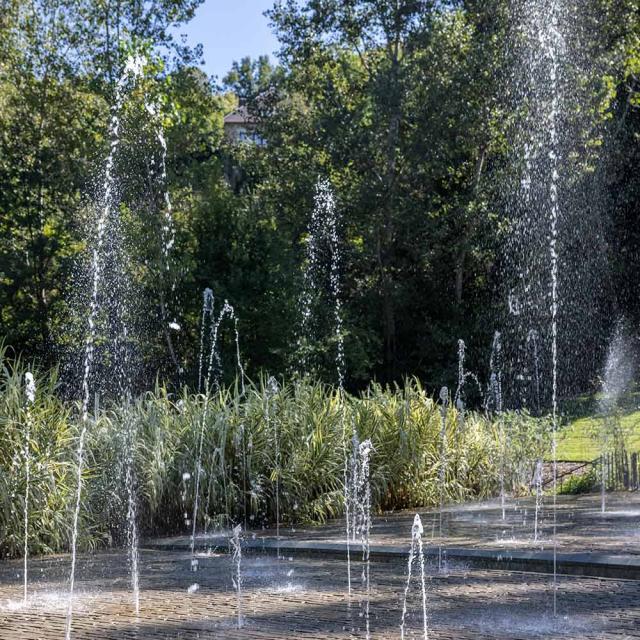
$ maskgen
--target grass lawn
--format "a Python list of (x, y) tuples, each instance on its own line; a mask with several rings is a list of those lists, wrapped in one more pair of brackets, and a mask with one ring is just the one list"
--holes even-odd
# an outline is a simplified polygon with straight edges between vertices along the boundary
[[(599, 434), (602, 423), (601, 419), (591, 416), (584, 416), (570, 420), (568, 424), (561, 428), (558, 437), (557, 460), (578, 461), (592, 460), (600, 456), (599, 445)], [(620, 419), (623, 428), (627, 436), (627, 445), (630, 452), (640, 452), (640, 409), (622, 415)]]

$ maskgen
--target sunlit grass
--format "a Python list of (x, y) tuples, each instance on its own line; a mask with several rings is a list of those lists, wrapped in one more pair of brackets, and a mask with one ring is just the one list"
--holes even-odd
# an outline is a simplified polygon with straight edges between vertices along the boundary
[[(557, 454), (559, 460), (576, 461), (588, 461), (593, 460), (600, 456), (601, 450), (601, 439), (600, 435), (603, 422), (602, 418), (594, 416), (576, 418), (571, 421), (562, 430), (559, 436)], [(632, 411), (619, 416), (620, 424), (625, 437), (625, 443), (629, 452), (640, 452), (640, 411)]]

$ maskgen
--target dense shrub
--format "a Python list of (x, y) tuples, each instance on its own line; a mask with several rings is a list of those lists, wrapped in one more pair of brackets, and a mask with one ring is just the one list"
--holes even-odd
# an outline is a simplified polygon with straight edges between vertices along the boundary
[(588, 472), (580, 474), (572, 475), (566, 480), (562, 482), (559, 493), (567, 495), (575, 495), (592, 492), (596, 487), (598, 480), (596, 470), (592, 468)]
[[(262, 381), (247, 385), (244, 395), (237, 387), (223, 389), (207, 397), (183, 390), (180, 395), (171, 395), (161, 385), (128, 404), (110, 404), (95, 408), (89, 427), (85, 462), (81, 530), (82, 547), (121, 542), (126, 511), (125, 465), (128, 434), (134, 433), (133, 452), (140, 527), (144, 534), (162, 534), (184, 530), (192, 514), (201, 434), (203, 439), (198, 528), (240, 522), (257, 528), (275, 522), (275, 486), (279, 482), (281, 522), (321, 522), (342, 513), (345, 451), (350, 449), (353, 430), (360, 440), (370, 438), (374, 447), (371, 476), (374, 509), (383, 510), (429, 506), (438, 504), (440, 467), (445, 460), (445, 499), (452, 502), (494, 495), (503, 472), (511, 489), (519, 487), (546, 446), (544, 423), (522, 414), (503, 414), (492, 419), (480, 413), (468, 412), (463, 418), (451, 407), (445, 412), (446, 447), (442, 452), (442, 408), (413, 380), (401, 388), (383, 388), (374, 384), (361, 396), (340, 395), (333, 389), (312, 381), (296, 381), (276, 388)], [(76, 449), (79, 427), (76, 407), (58, 399), (55, 374), (39, 377), (36, 401), (32, 408), (30, 518), (30, 542), (33, 552), (61, 551), (68, 545), (70, 516), (75, 489)], [(23, 538), (22, 514), (25, 488), (24, 444), (26, 417), (23, 365), (3, 366), (0, 386), (0, 545), (4, 554), (19, 554)]]

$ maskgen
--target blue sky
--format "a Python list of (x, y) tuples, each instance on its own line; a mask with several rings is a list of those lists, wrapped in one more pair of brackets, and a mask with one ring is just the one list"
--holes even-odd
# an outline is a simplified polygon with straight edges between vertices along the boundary
[(257, 57), (262, 54), (267, 54), (274, 60), (273, 52), (279, 48), (276, 38), (271, 32), (267, 19), (262, 14), (273, 6), (273, 0), (205, 0), (198, 9), (193, 20), (176, 31), (180, 34), (186, 34), (188, 44), (203, 44), (204, 69), (208, 74), (217, 76), (220, 81), (230, 68), (234, 60), (239, 60), (245, 56)]

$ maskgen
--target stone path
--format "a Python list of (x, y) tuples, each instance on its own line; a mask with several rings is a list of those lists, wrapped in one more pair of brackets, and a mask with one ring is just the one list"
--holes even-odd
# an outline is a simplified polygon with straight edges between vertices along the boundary
[[(553, 529), (552, 498), (547, 496), (540, 519), (538, 543), (533, 539), (535, 510), (535, 501), (531, 498), (507, 501), (504, 522), (499, 500), (448, 506), (443, 513), (442, 536), (439, 535), (439, 516), (436, 510), (419, 511), (423, 521), (426, 536), (432, 545), (494, 549), (550, 549)], [(640, 555), (640, 492), (607, 494), (607, 512), (601, 513), (600, 495), (594, 494), (579, 496), (559, 496), (557, 500), (557, 551)], [(414, 512), (407, 512), (375, 518), (372, 533), (372, 544), (408, 544)], [(331, 541), (343, 536), (343, 523), (333, 523), (326, 527), (298, 529), (292, 535), (298, 538)]]
[[(280, 559), (254, 550), (244, 553), (243, 566), (242, 628), (238, 628), (238, 601), (233, 587), (231, 559), (227, 553), (216, 553), (214, 542), (226, 546), (225, 538), (202, 538), (201, 546), (213, 550), (199, 554), (200, 570), (192, 573), (188, 554), (168, 549), (185, 547), (188, 536), (152, 541), (162, 549), (141, 552), (141, 613), (134, 616), (125, 556), (119, 553), (101, 553), (81, 558), (78, 575), (73, 637), (80, 640), (239, 639), (257, 640), (347, 638), (366, 638), (361, 602), (359, 548), (352, 547), (354, 594), (349, 608), (345, 561), (330, 557), (297, 555)], [(483, 569), (455, 562), (449, 557), (443, 570), (428, 564), (429, 640), (563, 638), (640, 639), (640, 580), (558, 576), (558, 617), (553, 616), (553, 577), (545, 574)], [(550, 549), (551, 515), (548, 507), (544, 512), (542, 541), (532, 541), (533, 504), (531, 500), (509, 501), (504, 522), (498, 500), (446, 508), (439, 538), (440, 519), (435, 511), (422, 510), (427, 549), (439, 546), (502, 550)], [(68, 557), (54, 557), (32, 561), (30, 571), (33, 581), (27, 606), (22, 605), (21, 562), (0, 562), (0, 640), (50, 640), (64, 638)], [(585, 552), (623, 555), (632, 562), (640, 560), (640, 494), (608, 495), (608, 513), (600, 514), (599, 495), (557, 499), (558, 552)], [(399, 626), (407, 567), (404, 551), (409, 544), (413, 511), (375, 518), (371, 544), (393, 546), (396, 555), (371, 561), (371, 638), (400, 638)], [(317, 528), (281, 529), (282, 543), (336, 543), (344, 538), (342, 521)], [(419, 584), (414, 578), (410, 591), (407, 639), (422, 637)], [(245, 533), (247, 539), (275, 541), (271, 531)]]
[[(547, 496), (540, 518), (538, 542), (534, 540), (535, 501), (531, 498), (507, 500), (504, 521), (499, 500), (447, 506), (444, 511), (441, 536), (438, 510), (419, 510), (429, 545), (462, 548), (510, 550), (550, 550), (552, 546), (553, 519), (552, 498)], [(592, 553), (640, 556), (640, 491), (607, 494), (607, 512), (601, 513), (600, 494), (557, 497), (557, 551), (567, 553)], [(411, 528), (415, 511), (390, 514), (374, 518), (371, 536), (371, 545), (398, 546), (404, 548), (409, 544)], [(320, 527), (281, 527), (280, 533), (283, 540), (300, 540), (331, 543), (345, 539), (344, 521), (336, 521)], [(166, 547), (186, 546), (191, 539), (183, 536), (153, 540), (153, 546)], [(275, 530), (252, 531), (254, 539), (275, 538)], [(207, 539), (200, 535), (199, 544), (206, 544)], [(218, 536), (212, 533), (211, 538), (214, 545)]]
[[(242, 639), (249, 640), (365, 638), (360, 602), (362, 590), (357, 578), (350, 610), (346, 593), (346, 569), (343, 562), (323, 559), (295, 559), (254, 556), (243, 559), (242, 629), (237, 628), (238, 602), (232, 584), (232, 564), (228, 555), (201, 555), (199, 572), (190, 572), (188, 555), (174, 552), (143, 552), (141, 566), (141, 613), (135, 617), (128, 588), (126, 560), (122, 555), (102, 553), (80, 561), (73, 635), (77, 640)], [(430, 640), (562, 638), (640, 639), (640, 582), (633, 581), (560, 577), (557, 619), (552, 616), (552, 584), (549, 576), (498, 571), (478, 571), (456, 564), (440, 574), (435, 567), (428, 567), (427, 593)], [(20, 562), (3, 563), (0, 568), (0, 637), (4, 640), (56, 640), (63, 637), (66, 603), (65, 584), (68, 568), (67, 559), (54, 558), (32, 563), (31, 574), (37, 578), (27, 607), (21, 605)], [(371, 638), (399, 638), (401, 603), (406, 577), (406, 563), (381, 562), (371, 564)], [(414, 580), (410, 590), (407, 638), (421, 638), (421, 624), (419, 582)], [(200, 586), (194, 593), (187, 592), (195, 582)], [(359, 575), (361, 566), (354, 564), (354, 577)]]

